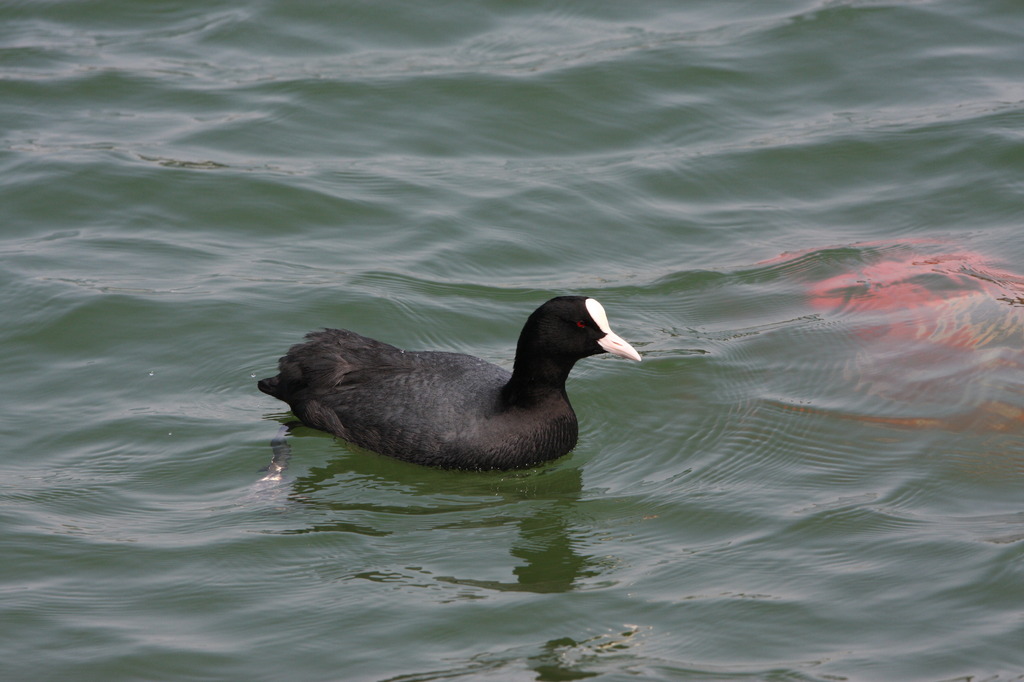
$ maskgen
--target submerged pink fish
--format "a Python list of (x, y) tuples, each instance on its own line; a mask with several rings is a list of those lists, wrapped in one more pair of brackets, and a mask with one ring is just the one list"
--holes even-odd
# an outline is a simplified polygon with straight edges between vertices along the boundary
[[(949, 249), (950, 244), (931, 240), (856, 245), (859, 262), (841, 273), (806, 283), (807, 302), (825, 318), (842, 320), (859, 346), (848, 362), (846, 375), (863, 395), (877, 397), (864, 414), (855, 415), (855, 419), (913, 427), (934, 427), (949, 430), (980, 429), (991, 431), (1019, 430), (1024, 422), (1024, 277), (993, 266), (992, 259), (971, 251)], [(816, 251), (779, 256), (768, 263), (794, 264)], [(809, 262), (819, 268), (825, 259), (819, 258)]]

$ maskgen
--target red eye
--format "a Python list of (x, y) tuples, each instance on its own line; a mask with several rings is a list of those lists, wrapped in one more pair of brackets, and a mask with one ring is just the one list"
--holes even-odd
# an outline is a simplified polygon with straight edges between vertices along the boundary
[(576, 326), (580, 328), (586, 328), (587, 325), (581, 320), (576, 322)]

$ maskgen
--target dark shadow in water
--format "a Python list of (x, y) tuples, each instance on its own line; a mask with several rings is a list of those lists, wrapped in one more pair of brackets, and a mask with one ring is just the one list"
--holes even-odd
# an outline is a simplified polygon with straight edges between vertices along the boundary
[[(281, 532), (295, 534), (322, 532), (343, 532), (375, 537), (389, 536), (397, 531), (351, 520), (355, 514), (365, 519), (368, 512), (402, 517), (419, 516), (437, 519), (436, 529), (450, 529), (516, 525), (519, 537), (508, 551), (520, 561), (514, 568), (515, 582), (506, 582), (455, 576), (436, 576), (440, 582), (507, 592), (557, 593), (574, 589), (578, 581), (600, 574), (595, 559), (576, 551), (583, 541), (575, 539), (567, 517), (578, 502), (583, 485), (579, 468), (554, 466), (507, 472), (470, 472), (441, 470), (403, 462), (364, 451), (337, 459), (289, 482), (283, 477), (292, 455), (288, 438), (298, 422), (283, 424), (271, 442), (273, 456), (260, 483), (286, 487), (287, 501), (328, 510), (339, 519)], [(384, 493), (347, 502), (326, 501), (317, 493), (336, 491), (340, 479), (347, 479), (360, 489)], [(532, 512), (526, 516), (504, 510), (524, 500), (549, 502), (531, 506)], [(381, 503), (380, 498), (394, 498), (397, 490), (404, 500), (400, 505)]]
[(546, 513), (524, 518), (518, 522), (520, 538), (511, 548), (511, 554), (523, 562), (513, 569), (517, 582), (488, 581), (446, 576), (437, 579), (445, 582), (509, 592), (557, 593), (571, 590), (579, 579), (596, 576), (599, 572), (592, 557), (581, 555), (575, 551), (571, 538), (571, 533), (561, 512), (570, 505), (560, 501)]

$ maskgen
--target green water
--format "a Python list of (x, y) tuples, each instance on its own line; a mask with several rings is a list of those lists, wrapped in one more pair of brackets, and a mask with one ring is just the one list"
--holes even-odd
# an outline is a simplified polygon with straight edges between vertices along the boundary
[[(1024, 8), (1012, 1), (656, 3), (57, 2), (0, 5), (0, 289), (4, 454), (0, 470), (0, 680), (66, 680), (1005, 680), (1024, 679)], [(524, 317), (548, 297), (567, 292), (598, 297), (617, 332), (644, 354), (640, 365), (604, 355), (579, 362), (567, 386), (582, 426), (575, 452), (534, 471), (482, 474), (428, 469), (379, 457), (307, 428), (294, 431), (283, 480), (264, 480), (274, 435), (290, 414), (254, 385), (307, 330), (343, 326), (403, 347), (468, 352), (508, 368)]]

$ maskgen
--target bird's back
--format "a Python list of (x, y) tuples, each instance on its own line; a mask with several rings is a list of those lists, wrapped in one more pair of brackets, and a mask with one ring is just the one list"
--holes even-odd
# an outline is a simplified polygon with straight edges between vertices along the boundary
[(260, 390), (288, 403), (297, 417), (306, 425), (327, 431), (369, 450), (423, 464), (451, 467), (488, 469), (526, 466), (564, 454), (576, 444), (577, 419), (563, 393), (549, 397), (545, 403), (525, 409), (503, 404), (502, 391), (512, 375), (508, 371), (475, 357), (455, 353), (406, 351), (347, 330), (325, 330), (308, 334), (306, 342), (292, 347), (280, 361), (280, 374), (258, 382)]

